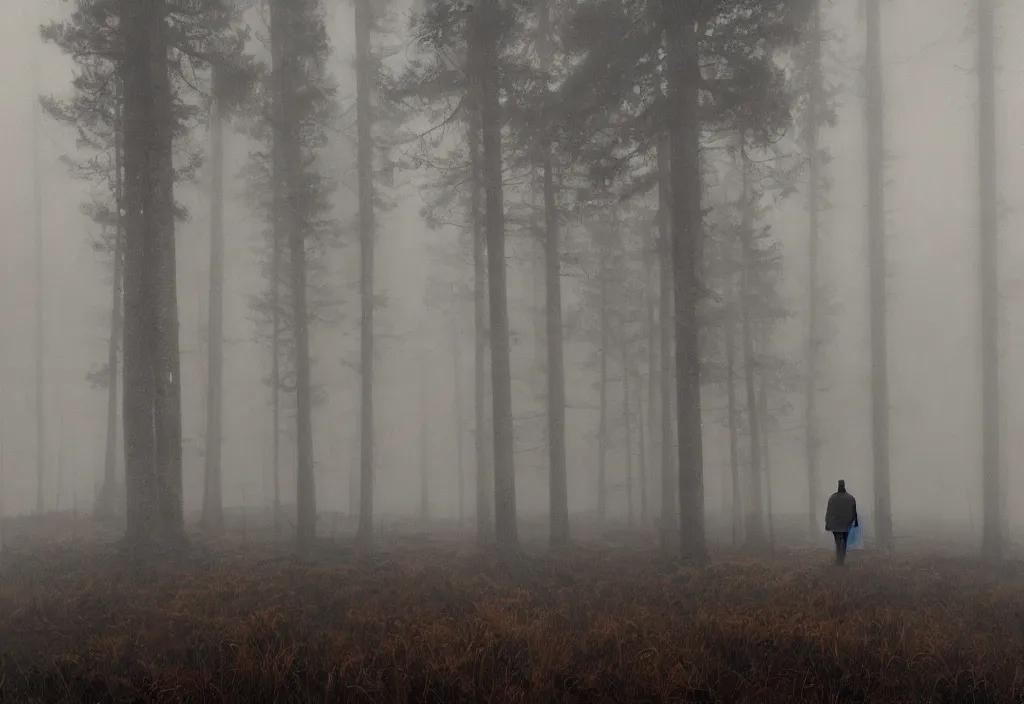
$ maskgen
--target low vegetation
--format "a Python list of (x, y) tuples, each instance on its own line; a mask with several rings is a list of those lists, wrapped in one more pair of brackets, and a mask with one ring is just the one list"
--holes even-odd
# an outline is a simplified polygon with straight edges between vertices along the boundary
[(192, 554), (141, 567), (125, 561), (113, 543), (70, 537), (49, 547), (7, 548), (0, 571), (0, 701), (455, 702), (824, 702), (1019, 702), (1024, 694), (1024, 571), (1013, 565), (995, 574), (962, 560), (855, 553), (842, 571), (831, 566), (827, 551), (802, 551), (760, 558), (720, 553), (705, 570), (677, 565), (650, 551), (579, 546), (557, 554), (536, 548), (511, 561), (482, 555), (470, 547), (408, 535), (385, 540), (373, 556), (358, 555), (342, 539), (323, 543), (314, 559), (298, 563), (285, 546), (250, 539), (213, 545), (197, 542)]

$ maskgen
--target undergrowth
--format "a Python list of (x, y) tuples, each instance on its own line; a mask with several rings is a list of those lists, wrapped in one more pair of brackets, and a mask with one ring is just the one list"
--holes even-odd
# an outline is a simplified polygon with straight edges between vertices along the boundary
[(840, 571), (820, 551), (762, 560), (722, 555), (704, 569), (676, 565), (647, 552), (576, 548), (555, 554), (540, 552), (508, 562), (456, 547), (393, 546), (367, 558), (336, 548), (304, 563), (265, 550), (219, 547), (185, 560), (141, 567), (129, 565), (110, 547), (83, 545), (7, 554), (0, 575), (0, 697), (1, 701), (136, 702), (265, 702), (997, 702), (1024, 701), (1024, 577), (1014, 573), (993, 574), (967, 562), (857, 555)]

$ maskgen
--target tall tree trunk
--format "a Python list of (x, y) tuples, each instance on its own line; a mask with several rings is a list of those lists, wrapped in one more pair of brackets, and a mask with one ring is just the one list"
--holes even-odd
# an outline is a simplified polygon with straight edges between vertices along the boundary
[(126, 484), (126, 541), (133, 549), (157, 538), (160, 525), (156, 463), (154, 360), (157, 335), (157, 279), (158, 231), (155, 219), (158, 213), (155, 170), (151, 165), (156, 163), (163, 131), (155, 128), (158, 118), (153, 94), (157, 88), (153, 79), (154, 65), (167, 61), (159, 46), (161, 16), (156, 3), (139, 3), (134, 0), (121, 0), (120, 21), (125, 43), (124, 82), (124, 206), (125, 210), (124, 291), (124, 386), (123, 410)]
[(979, 229), (982, 359), (982, 473), (984, 518), (982, 553), (987, 560), (996, 562), (1002, 559), (1004, 551), (1003, 520), (1001, 514), (1000, 400), (998, 342), (998, 205), (996, 135), (995, 38), (995, 6), (993, 0), (977, 0), (978, 29), (979, 127)]
[(456, 446), (458, 494), (458, 514), (460, 530), (465, 524), (465, 482), (463, 440), (463, 423), (461, 370), (461, 343), (458, 326), (458, 307), (454, 305), (451, 314), (451, 323), (453, 362), (453, 408), (456, 432), (455, 436)]
[(751, 278), (756, 265), (752, 239), (753, 233), (753, 212), (754, 204), (749, 182), (749, 166), (741, 134), (740, 151), (740, 167), (742, 171), (742, 193), (741, 197), (742, 219), (740, 231), (741, 259), (742, 263), (740, 300), (741, 316), (741, 332), (744, 355), (744, 372), (750, 448), (750, 468), (751, 502), (746, 522), (746, 542), (752, 547), (761, 548), (765, 543), (763, 505), (761, 449), (759, 410), (756, 391), (756, 366), (751, 305), (753, 296)]
[(676, 430), (673, 423), (672, 401), (674, 373), (672, 361), (672, 346), (675, 339), (673, 318), (672, 225), (673, 213), (669, 158), (669, 145), (666, 137), (660, 141), (658, 148), (659, 198), (658, 214), (660, 271), (659, 276), (659, 307), (661, 374), (661, 462), (661, 500), (659, 525), (661, 547), (664, 552), (674, 551), (678, 546), (678, 496), (675, 451)]
[[(599, 289), (600, 323), (599, 392), (598, 469), (597, 504), (596, 516), (599, 522), (605, 522), (607, 515), (607, 490), (608, 408), (608, 375), (607, 371), (608, 361), (609, 331), (607, 281), (608, 276), (607, 253), (607, 243), (602, 241), (598, 244), (599, 250)], [(602, 239), (607, 237), (607, 233), (601, 233)]]
[[(738, 436), (739, 414), (736, 391), (735, 377), (736, 359), (735, 321), (731, 311), (725, 322), (726, 372), (726, 384), (728, 416), (729, 453), (732, 488), (732, 536), (734, 546), (739, 543), (742, 530), (742, 499), (739, 463), (739, 445)], [(729, 290), (730, 306), (736, 306), (734, 287), (730, 281)]]
[(98, 518), (110, 518), (116, 514), (115, 498), (117, 481), (116, 476), (118, 445), (118, 427), (119, 355), (121, 339), (124, 233), (124, 205), (122, 175), (123, 160), (122, 147), (123, 113), (120, 76), (115, 79), (115, 122), (114, 145), (115, 160), (114, 195), (116, 208), (114, 249), (110, 338), (108, 345), (108, 370), (109, 374), (105, 457), (103, 481), (94, 511)]
[(565, 391), (559, 232), (558, 216), (551, 150), (550, 145), (546, 145), (543, 158), (545, 225), (545, 279), (547, 318), (547, 356), (550, 518), (550, 540), (552, 545), (565, 545), (569, 539), (568, 482), (567, 478), (565, 428)]
[(869, 301), (872, 383), (872, 435), (873, 439), (874, 521), (877, 544), (883, 549), (892, 548), (892, 529), (889, 466), (889, 405), (886, 302), (886, 256), (884, 138), (884, 95), (882, 74), (881, 21), (881, 0), (866, 0), (867, 16), (866, 96), (869, 277)]
[(296, 381), (297, 510), (296, 529), (296, 549), (301, 554), (309, 552), (315, 537), (316, 506), (312, 450), (311, 393), (305, 243), (300, 216), (299, 180), (302, 160), (299, 138), (299, 125), (294, 110), (294, 90), (300, 83), (296, 46), (303, 39), (295, 35), (296, 9), (288, 0), (273, 0), (271, 7), (271, 42), (274, 83), (274, 140), (273, 156), (277, 222), (275, 227), (279, 240), (289, 244), (290, 276)]
[(627, 513), (627, 523), (629, 527), (633, 527), (634, 521), (633, 492), (632, 439), (629, 376), (626, 345), (623, 345), (623, 416), (625, 436), (625, 454)]
[[(544, 213), (545, 221), (544, 244), (544, 263), (546, 302), (547, 374), (550, 528), (551, 545), (565, 545), (569, 539), (568, 487), (567, 477), (565, 428), (565, 394), (561, 283), (559, 219), (551, 142), (546, 139), (541, 143), (542, 157)], [(538, 51), (542, 70), (549, 70), (552, 61), (551, 22), (551, 4), (544, 2), (539, 6)]]
[(500, 41), (500, 26), (497, 0), (487, 0), (482, 4), (479, 22), (481, 32), (480, 51), (481, 123), (483, 162), (483, 178), (486, 197), (489, 292), (491, 335), (493, 415), (494, 437), (495, 510), (496, 538), (499, 548), (509, 549), (518, 545), (511, 395), (511, 377), (505, 251), (505, 218), (503, 208), (503, 191), (500, 88), (500, 74), (497, 54)]
[[(645, 253), (645, 264), (647, 271), (646, 301), (647, 305), (646, 318), (648, 337), (648, 357), (647, 430), (646, 434), (641, 430), (641, 446), (643, 450), (641, 457), (641, 471), (643, 475), (641, 479), (641, 526), (645, 528), (650, 525), (650, 509), (648, 503), (648, 492), (650, 488), (650, 476), (648, 472), (648, 466), (653, 474), (656, 470), (657, 464), (655, 452), (657, 445), (656, 403), (659, 384), (657, 362), (658, 328), (655, 317), (654, 268), (653, 260), (656, 255), (654, 248), (650, 246)], [(641, 410), (641, 424), (643, 424), (643, 415)]]
[(420, 484), (420, 500), (419, 517), (424, 526), (429, 522), (430, 517), (429, 494), (429, 468), (427, 434), (427, 401), (425, 389), (425, 372), (421, 354), (419, 359), (418, 376), (418, 432), (419, 454)]
[(819, 151), (819, 122), (821, 118), (824, 87), (822, 57), (821, 0), (814, 0), (809, 40), (810, 44), (807, 131), (807, 149), (809, 156), (809, 178), (808, 207), (809, 219), (808, 266), (807, 363), (805, 398), (805, 445), (808, 491), (808, 535), (817, 535), (820, 529), (818, 450), (819, 446), (817, 404), (818, 364), (820, 340), (818, 267), (820, 236), (821, 161)]
[(210, 199), (211, 205), (208, 337), (208, 378), (207, 382), (205, 456), (205, 485), (202, 522), (205, 530), (215, 535), (223, 534), (224, 528), (221, 463), (222, 453), (223, 373), (224, 209), (224, 147), (223, 106), (221, 96), (223, 76), (216, 66), (213, 70), (213, 102), (210, 119), (211, 157), (211, 184)]
[(648, 470), (646, 425), (644, 421), (643, 394), (643, 388), (642, 384), (638, 386), (637, 397), (638, 437), (639, 459), (639, 472), (638, 481), (640, 492), (640, 527), (645, 528), (647, 524), (647, 492)]
[[(481, 201), (482, 183), (482, 165), (479, 99), (479, 84), (476, 78), (476, 71), (469, 70), (471, 104), (469, 126), (471, 210), (473, 246), (474, 280), (474, 432), (476, 472), (476, 505), (477, 540), (481, 546), (490, 541), (492, 534), (493, 478), (489, 470), (490, 462), (485, 432), (486, 422), (486, 368), (488, 348), (486, 259), (483, 205)], [(476, 57), (478, 41), (474, 32), (470, 35), (470, 57)]]
[(281, 362), (280, 358), (281, 334), (280, 292), (282, 273), (282, 263), (280, 235), (276, 228), (281, 216), (276, 212), (281, 205), (276, 195), (273, 206), (274, 211), (273, 218), (275, 226), (271, 236), (271, 293), (270, 297), (272, 312), (271, 369), (272, 441), (273, 504), (272, 517), (275, 534), (280, 538), (282, 527), (280, 486), (280, 451), (281, 429), (280, 420)]
[(677, 415), (679, 450), (680, 547), (682, 557), (703, 562), (706, 558), (704, 511), (703, 462), (697, 308), (700, 296), (698, 274), (703, 233), (699, 144), (700, 132), (698, 105), (700, 70), (693, 6), (677, 3), (664, 10), (667, 18), (668, 80), (669, 114), (675, 116), (669, 128), (672, 202), (676, 208), (672, 218), (673, 264), (675, 300)]
[[(760, 436), (762, 444), (762, 464), (765, 481), (765, 488), (768, 535), (768, 544), (772, 550), (775, 546), (775, 538), (772, 483), (769, 425), (770, 421), (770, 408), (768, 398), (768, 390), (767, 377), (763, 372), (760, 376), (759, 401)], [(762, 344), (762, 354), (767, 354), (769, 344), (765, 340)], [(768, 337), (763, 332), (763, 337)]]
[(170, 78), (166, 17), (163, 3), (157, 3), (151, 80), (156, 118), (152, 128), (158, 140), (150, 165), (154, 172), (154, 232), (158, 238), (155, 249), (156, 289), (156, 334), (154, 361), (156, 459), (160, 524), (159, 538), (164, 545), (176, 546), (184, 542), (183, 482), (182, 469), (182, 432), (179, 329), (177, 292), (173, 144), (173, 112), (174, 98)]
[(43, 227), (42, 178), (39, 153), (40, 147), (39, 128), (40, 116), (38, 106), (38, 57), (34, 51), (32, 59), (32, 78), (33, 82), (32, 105), (33, 192), (34, 255), (35, 312), (34, 344), (35, 362), (36, 448), (36, 514), (44, 513), (44, 503), (46, 468), (45, 452), (46, 448), (45, 357), (43, 248)]
[(355, 0), (356, 40), (359, 219), (361, 256), (361, 403), (360, 424), (361, 464), (359, 537), (365, 543), (372, 542), (373, 514), (374, 422), (372, 385), (374, 360), (374, 245), (375, 233), (374, 214), (373, 153), (374, 145), (372, 133), (373, 116), (371, 98), (374, 81), (370, 42), (373, 23), (373, 11), (370, 0)]

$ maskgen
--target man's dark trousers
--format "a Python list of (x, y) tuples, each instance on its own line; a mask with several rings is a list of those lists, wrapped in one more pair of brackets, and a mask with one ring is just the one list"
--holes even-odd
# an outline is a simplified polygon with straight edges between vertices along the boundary
[(849, 534), (846, 530), (842, 532), (833, 532), (836, 549), (836, 564), (840, 566), (844, 564), (847, 550), (848, 538)]

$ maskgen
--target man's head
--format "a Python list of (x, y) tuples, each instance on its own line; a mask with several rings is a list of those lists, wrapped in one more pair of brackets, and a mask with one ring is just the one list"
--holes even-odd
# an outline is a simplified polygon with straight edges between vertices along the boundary
[(841, 492), (845, 492), (846, 490), (845, 480), (840, 479), (838, 482), (838, 491)]

